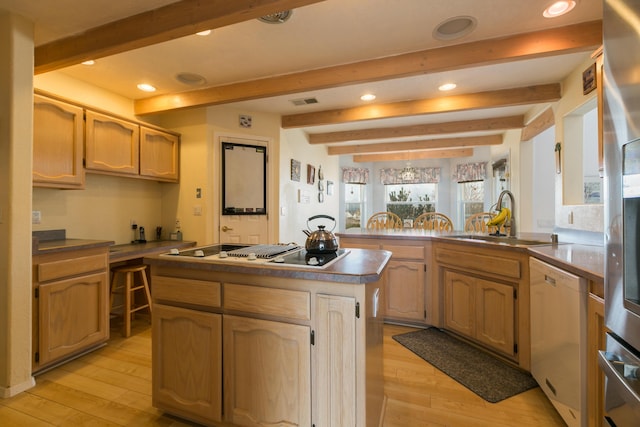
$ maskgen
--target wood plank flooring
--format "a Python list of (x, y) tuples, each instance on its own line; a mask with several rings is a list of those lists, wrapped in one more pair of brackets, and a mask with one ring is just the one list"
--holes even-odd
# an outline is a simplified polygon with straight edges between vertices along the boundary
[[(107, 346), (36, 377), (37, 386), (19, 395), (8, 399), (0, 399), (0, 427), (20, 426), (194, 426), (194, 424), (166, 415), (151, 406), (151, 331), (148, 322), (134, 323), (131, 338), (123, 339), (117, 331), (112, 330), (112, 337)], [(558, 427), (566, 426), (539, 388), (534, 389), (495, 404), (488, 403), (427, 363), (392, 339), (393, 335), (413, 330), (402, 326), (384, 325), (384, 370), (386, 403), (384, 427), (463, 427), (478, 426)]]

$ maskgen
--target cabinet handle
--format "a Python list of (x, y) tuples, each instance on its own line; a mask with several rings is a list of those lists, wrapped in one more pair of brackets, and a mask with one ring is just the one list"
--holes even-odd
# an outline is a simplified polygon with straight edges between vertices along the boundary
[(233, 228), (227, 227), (226, 225), (222, 227), (222, 231), (224, 232), (228, 231), (233, 230)]
[(548, 275), (545, 275), (545, 282), (553, 286), (557, 285), (556, 284), (556, 280), (552, 277)]

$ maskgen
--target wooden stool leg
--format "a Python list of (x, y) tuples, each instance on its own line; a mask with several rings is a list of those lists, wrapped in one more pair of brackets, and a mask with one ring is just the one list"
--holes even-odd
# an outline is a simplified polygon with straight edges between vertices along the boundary
[(146, 273), (145, 271), (141, 271), (142, 280), (144, 288), (144, 292), (146, 296), (146, 299), (148, 306), (149, 313), (151, 316), (152, 312), (152, 304), (151, 299), (150, 290), (147, 278)]
[(131, 330), (131, 291), (133, 279), (133, 274), (128, 272), (126, 274), (126, 279), (124, 297), (125, 301), (123, 310), (124, 320), (124, 329), (123, 333), (124, 337), (129, 337)]

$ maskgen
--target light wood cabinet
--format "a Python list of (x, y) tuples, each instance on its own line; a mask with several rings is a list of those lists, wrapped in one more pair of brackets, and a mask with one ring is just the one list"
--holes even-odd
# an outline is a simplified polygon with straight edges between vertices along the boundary
[(530, 311), (528, 255), (526, 250), (485, 248), (479, 250), (475, 247), (462, 244), (437, 242), (435, 246), (435, 258), (437, 265), (439, 281), (442, 291), (442, 323), (445, 328), (501, 356), (526, 370), (530, 370), (530, 330), (529, 315)]
[(604, 300), (600, 297), (594, 294), (590, 294), (587, 303), (587, 401), (588, 423), (588, 427), (601, 427), (604, 414), (604, 386), (605, 380), (604, 375), (598, 364), (598, 350), (606, 350), (606, 330), (604, 316)]
[(54, 365), (83, 352), (104, 342), (109, 338), (108, 308), (109, 304), (108, 293), (108, 254), (106, 248), (35, 256), (33, 272), (33, 342), (34, 348), (33, 371), (37, 372), (47, 367)]
[(153, 367), (153, 405), (198, 422), (222, 421), (222, 315), (160, 304), (154, 304), (152, 325)]
[(466, 274), (444, 270), (444, 321), (445, 327), (475, 340), (494, 350), (499, 352), (511, 358), (515, 357), (515, 339), (514, 330), (515, 318), (514, 314), (515, 310), (514, 290), (512, 286), (477, 278)]
[(364, 249), (383, 249), (393, 253), (383, 278), (384, 284), (384, 304), (382, 310), (385, 321), (418, 324), (425, 324), (428, 320), (428, 314), (426, 298), (429, 280), (427, 272), (427, 250), (428, 242), (423, 241), (413, 242), (409, 240), (399, 241), (388, 239), (378, 239), (379, 243), (373, 243), (365, 239), (355, 239), (343, 236), (339, 240), (342, 247), (350, 247)]
[(225, 418), (234, 424), (243, 426), (266, 425), (311, 426), (311, 359), (310, 328), (306, 326), (235, 316), (225, 315), (223, 329), (224, 353), (224, 364)]
[(74, 189), (84, 189), (85, 178), (83, 164), (84, 129), (83, 108), (40, 95), (34, 95), (33, 128), (33, 159), (32, 178), (34, 187), (44, 187)]
[(179, 136), (171, 133), (149, 128), (144, 126), (140, 126), (140, 175), (158, 180), (174, 182), (178, 181), (179, 175)]
[(87, 170), (114, 173), (112, 174), (139, 175), (139, 125), (134, 123), (86, 109), (85, 166)]

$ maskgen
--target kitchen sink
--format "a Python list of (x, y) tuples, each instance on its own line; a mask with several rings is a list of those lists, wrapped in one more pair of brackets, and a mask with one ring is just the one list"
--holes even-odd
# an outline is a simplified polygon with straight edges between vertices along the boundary
[(453, 235), (448, 237), (463, 240), (483, 241), (485, 242), (503, 244), (508, 245), (525, 246), (548, 245), (552, 244), (550, 237), (548, 240), (526, 239), (516, 237), (488, 235), (467, 234), (465, 235)]

